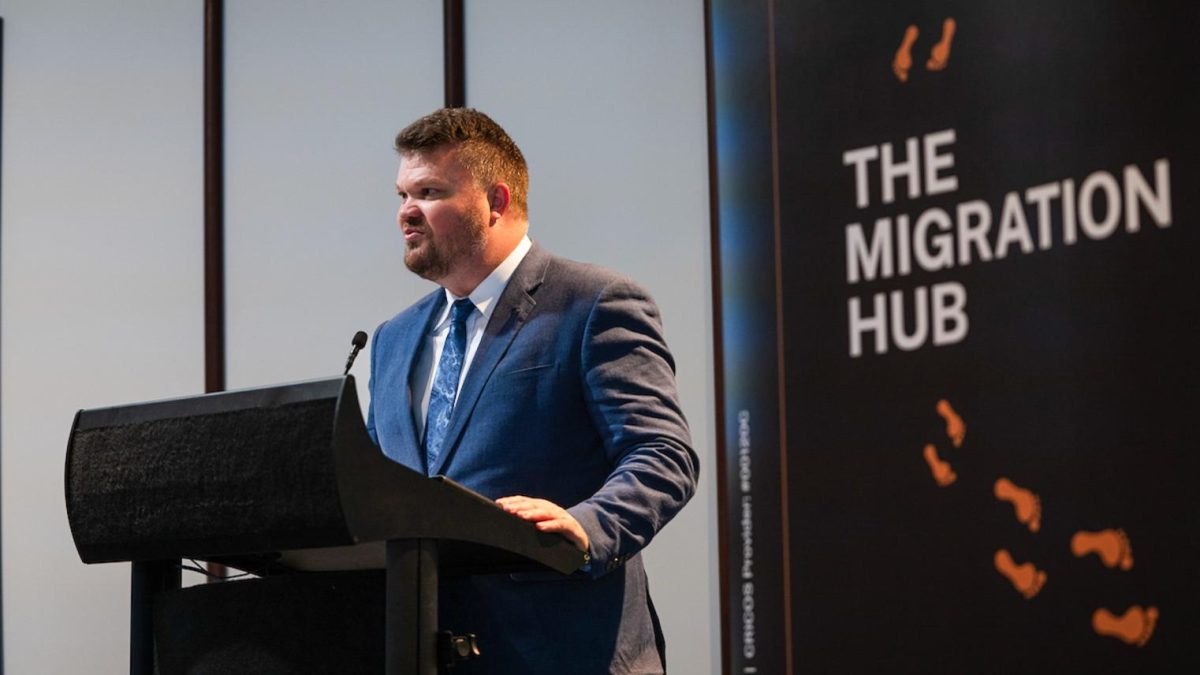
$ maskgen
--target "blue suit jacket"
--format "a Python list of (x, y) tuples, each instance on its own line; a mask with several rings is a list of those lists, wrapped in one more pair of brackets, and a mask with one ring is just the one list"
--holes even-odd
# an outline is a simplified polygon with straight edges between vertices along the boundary
[[(442, 583), (439, 628), (479, 634), (482, 658), (456, 667), (455, 673), (660, 673), (662, 636), (650, 601), (640, 551), (693, 495), (699, 463), (677, 398), (673, 361), (663, 339), (657, 306), (636, 283), (605, 269), (552, 256), (535, 244), (512, 276), (489, 321), (454, 408), (445, 443), (431, 474), (443, 474), (491, 499), (520, 493), (566, 506), (589, 534), (591, 562), (587, 573), (476, 576)], [(388, 454), (417, 471), (426, 471), (413, 417), (412, 369), (444, 301), (440, 288), (378, 328), (372, 341), (369, 432)]]

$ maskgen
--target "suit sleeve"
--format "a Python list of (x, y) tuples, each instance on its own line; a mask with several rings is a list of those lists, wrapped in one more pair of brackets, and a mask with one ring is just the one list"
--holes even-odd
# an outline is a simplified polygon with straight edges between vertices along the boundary
[(664, 341), (658, 309), (645, 291), (629, 280), (616, 280), (603, 289), (591, 310), (584, 333), (581, 364), (587, 406), (613, 468), (602, 487), (588, 499), (568, 509), (589, 535), (590, 574), (597, 577), (613, 570), (644, 547), (661, 528), (677, 514), (694, 493), (698, 470), (698, 458), (691, 446), (689, 431), (678, 399), (673, 359)]

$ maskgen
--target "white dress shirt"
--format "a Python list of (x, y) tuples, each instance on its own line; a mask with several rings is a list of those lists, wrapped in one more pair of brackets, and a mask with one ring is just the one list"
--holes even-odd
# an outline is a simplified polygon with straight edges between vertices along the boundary
[[(531, 240), (525, 235), (516, 247), (468, 296), (475, 308), (467, 318), (466, 327), (466, 352), (456, 392), (456, 399), (469, 370), (487, 324), (500, 297), (517, 267), (524, 258), (532, 246)], [(449, 332), (451, 305), (460, 298), (443, 288), (447, 301), (431, 331), (426, 335), (419, 359), (414, 370), (412, 385), (421, 395), (414, 398), (413, 414), (419, 438), (423, 437), (432, 388), (443, 347)]]

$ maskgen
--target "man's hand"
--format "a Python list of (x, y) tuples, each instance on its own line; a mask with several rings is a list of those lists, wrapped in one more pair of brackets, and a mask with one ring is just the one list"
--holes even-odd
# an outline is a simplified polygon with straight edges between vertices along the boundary
[(557, 533), (563, 535), (581, 550), (587, 553), (589, 544), (588, 537), (582, 526), (571, 514), (561, 507), (546, 500), (517, 495), (497, 499), (496, 503), (507, 512), (525, 520), (533, 522), (540, 531)]

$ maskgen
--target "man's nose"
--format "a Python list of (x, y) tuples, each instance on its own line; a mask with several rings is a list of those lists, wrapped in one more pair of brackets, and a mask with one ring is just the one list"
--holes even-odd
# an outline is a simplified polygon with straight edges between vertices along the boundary
[(423, 220), (423, 216), (419, 208), (411, 200), (406, 200), (401, 206), (399, 212), (398, 217), (400, 224), (418, 224)]

